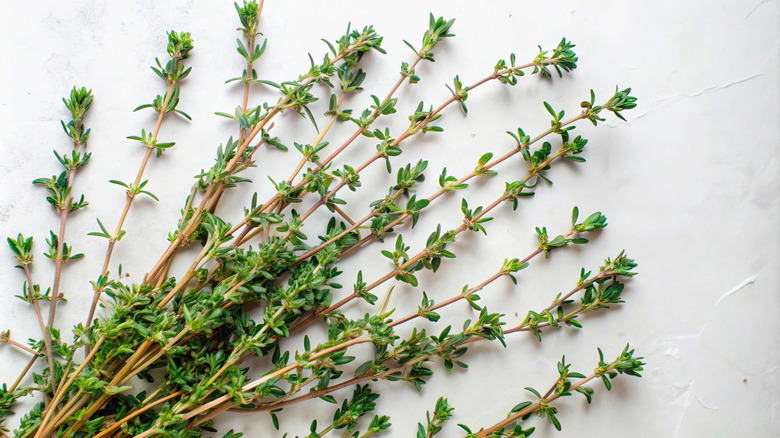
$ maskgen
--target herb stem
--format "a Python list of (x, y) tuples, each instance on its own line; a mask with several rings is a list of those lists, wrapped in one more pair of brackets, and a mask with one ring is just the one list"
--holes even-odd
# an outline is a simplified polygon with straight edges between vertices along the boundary
[[(517, 412), (512, 414), (505, 419), (497, 423), (493, 426), (477, 433), (477, 438), (489, 438), (493, 433), (502, 428), (509, 425), (525, 416), (534, 412), (540, 408), (542, 404), (546, 405), (556, 400), (562, 396), (559, 394), (553, 394), (551, 395), (546, 395), (539, 401)], [(607, 372), (615, 370), (615, 365), (611, 365), (603, 371), (599, 370), (571, 385), (570, 390), (571, 391), (575, 390), (593, 379), (602, 375)]]
[[(253, 74), (254, 70), (252, 60), (247, 60), (247, 80), (244, 84), (244, 89), (242, 105), (242, 112), (245, 113), (248, 107), (248, 102), (251, 80), (254, 76)], [(249, 43), (249, 54), (253, 54), (255, 52), (256, 36), (255, 32), (248, 37)], [(258, 22), (261, 15), (264, 4), (264, 0), (259, 0), (257, 16)], [(244, 129), (241, 129), (239, 141), (243, 141), (246, 133)]]
[[(40, 326), (46, 352), (46, 356), (51, 376), (50, 383), (52, 386), (52, 395), (55, 391), (53, 383), (53, 375), (54, 365), (52, 340), (50, 332), (44, 322), (39, 303), (34, 290), (31, 273), (27, 264), (21, 264), (27, 280), (28, 292)], [(20, 377), (19, 381), (26, 373), (29, 370), (30, 366), (28, 365)], [(38, 356), (38, 354), (32, 358), (30, 364), (34, 363)]]
[(178, 342), (189, 330), (187, 327), (182, 330), (164, 346), (157, 352), (145, 360), (134, 367), (130, 371), (119, 384), (124, 383), (132, 377), (136, 375), (141, 371), (151, 365)]
[(298, 257), (296, 263), (300, 263), (315, 254), (316, 254), (332, 243), (337, 241), (356, 229), (368, 221), (382, 211), (383, 208), (389, 203), (394, 201), (403, 193), (403, 189), (399, 189), (383, 201), (373, 209), (365, 216), (356, 222), (348, 220), (352, 225), (334, 237), (326, 241)]
[(88, 402), (90, 398), (83, 390), (78, 390), (68, 401), (62, 408), (58, 410), (52, 420), (52, 424), (60, 424), (75, 413), (82, 408), (84, 404)]
[[(158, 304), (158, 308), (161, 308), (167, 304), (175, 295), (181, 291), (192, 278), (194, 276), (198, 266), (210, 249), (210, 245), (207, 243), (198, 255), (182, 278), (174, 287)], [(172, 258), (169, 262), (172, 262)]]
[[(66, 196), (63, 204), (59, 206), (60, 220), (60, 224), (57, 245), (57, 251), (55, 261), (55, 270), (50, 299), (50, 304), (47, 322), (47, 327), (53, 328), (55, 319), (56, 309), (59, 298), (59, 292), (62, 270), (65, 260), (63, 255), (65, 240), (65, 233), (67, 218), (71, 204), (72, 196), (72, 190), (77, 167), (71, 167), (67, 173), (67, 181)], [(44, 343), (48, 337), (47, 350), (47, 359), (49, 363), (50, 370), (49, 379), (52, 394), (56, 392), (56, 387), (54, 379), (54, 369), (52, 365), (52, 342), (47, 329), (44, 335)], [(85, 142), (73, 140), (73, 146), (74, 152), (78, 152), (79, 148)], [(77, 130), (81, 128), (81, 121), (74, 125)], [(36, 306), (36, 311), (40, 310)]]
[[(145, 170), (152, 153), (155, 149), (154, 142), (150, 142), (147, 146), (144, 156), (138, 170), (132, 186), (126, 193), (126, 202), (114, 232), (109, 241), (100, 275), (104, 276), (108, 273), (109, 264), (115, 244), (119, 239), (123, 224), (126, 219), (132, 204), (135, 197), (133, 193), (139, 186)], [(151, 136), (152, 140), (156, 140), (164, 117), (174, 90), (175, 83), (169, 80), (165, 97), (160, 109), (155, 126)], [(102, 292), (102, 288), (95, 286), (93, 297), (85, 327), (89, 328), (91, 326), (99, 299)]]
[[(364, 335), (325, 349), (312, 354), (308, 358), (309, 362), (316, 360), (331, 353), (342, 350), (354, 345), (371, 341), (371, 336)], [(240, 391), (249, 391), (274, 378), (285, 374), (295, 370), (302, 366), (297, 362), (279, 369), (256, 380), (244, 385)], [(209, 402), (183, 415), (181, 420), (187, 420), (194, 417), (227, 401), (231, 400), (231, 395), (225, 395)]]
[(155, 279), (159, 272), (173, 255), (176, 251), (185, 241), (189, 241), (190, 233), (194, 231), (206, 206), (207, 199), (211, 196), (216, 188), (216, 185), (210, 185), (207, 189), (203, 199), (182, 231), (177, 237), (169, 246), (153, 268), (148, 272), (145, 283), (150, 285)]
[[(368, 380), (376, 380), (385, 378), (397, 372), (402, 371), (408, 367), (429, 359), (435, 354), (425, 354), (386, 371), (375, 375), (371, 374), (364, 376), (358, 376), (332, 386), (319, 390), (313, 391), (295, 398), (287, 400), (281, 403), (275, 404), (273, 402), (253, 410), (264, 411), (274, 409), (281, 409), (290, 405), (321, 396), (362, 382)], [(475, 338), (479, 340), (484, 338)]]
[[(149, 339), (141, 343), (134, 353), (129, 357), (122, 368), (116, 372), (107, 386), (110, 387), (119, 385), (125, 382), (133, 375), (129, 375), (129, 373), (147, 351), (153, 342)], [(105, 402), (114, 395), (104, 393), (99, 396), (85, 412), (80, 419), (71, 426), (69, 430), (76, 431), (86, 423), (91, 417), (96, 412), (103, 406)], [(106, 337), (102, 336), (94, 348), (81, 365), (71, 376), (72, 381), (76, 378), (83, 368), (94, 356), (94, 352), (99, 348), (98, 344), (102, 344)], [(69, 387), (73, 382), (69, 382), (65, 388)]]
[[(466, 298), (471, 295), (479, 291), (497, 279), (505, 275), (507, 275), (501, 270), (477, 286), (469, 289), (449, 299), (436, 304), (428, 309), (424, 309), (427, 311), (434, 311)], [(415, 312), (392, 322), (388, 324), (388, 327), (394, 327), (421, 316), (419, 312)]]
[(61, 388), (51, 401), (42, 414), (42, 420), (35, 435), (36, 438), (40, 438), (49, 434), (52, 430), (52, 426), (56, 427), (58, 425), (48, 425), (49, 421), (54, 413), (56, 407), (65, 394), (63, 388), (66, 389), (72, 385), (81, 371), (82, 371), (95, 355), (100, 346), (104, 343), (105, 337), (101, 337), (76, 370), (71, 375), (67, 382)]
[[(600, 279), (610, 276), (600, 272), (599, 274), (578, 285), (569, 292), (556, 300), (551, 305), (546, 308), (547, 312), (562, 304), (576, 292), (587, 289), (593, 283)], [(528, 331), (532, 330), (528, 321), (525, 321), (518, 326), (504, 330), (504, 334), (508, 334), (521, 331)], [(553, 320), (557, 323), (564, 321), (569, 317), (587, 310), (585, 307), (581, 306), (579, 308), (561, 317), (557, 317)], [(544, 321), (533, 326), (534, 329), (552, 325), (548, 322)]]
[[(420, 355), (413, 359), (403, 363), (393, 368), (378, 374), (370, 374), (361, 376), (357, 376), (341, 383), (319, 390), (310, 392), (301, 396), (278, 403), (273, 402), (249, 409), (255, 411), (263, 411), (281, 409), (290, 405), (306, 400), (322, 396), (331, 392), (368, 380), (377, 380), (385, 378), (391, 375), (423, 361), (428, 360), (437, 355), (437, 352)], [(475, 342), (487, 340), (488, 339), (480, 336), (473, 336), (455, 345), (458, 346), (469, 344)], [(505, 330), (504, 335), (511, 333)], [(229, 400), (228, 396), (223, 399)], [(572, 389), (577, 389), (573, 386)]]
[(10, 386), (9, 392), (15, 391), (18, 386), (21, 382), (24, 377), (34, 364), (39, 355), (36, 355), (31, 358), (26, 366), (11, 387)]
[[(317, 137), (312, 144), (312, 147), (315, 147), (321, 143), (327, 133), (338, 118), (338, 113), (336, 112), (329, 120), (327, 124), (321, 131)], [(301, 170), (305, 164), (308, 160), (308, 157), (304, 156), (299, 163), (290, 176), (287, 180), (288, 183), (291, 183)], [(344, 99), (347, 93), (342, 91), (338, 100), (336, 110), (340, 109), (343, 104)]]
[(16, 341), (15, 341), (9, 337), (0, 343), (4, 342), (14, 346), (34, 356), (38, 356), (42, 353), (37, 352), (34, 350)]
[[(379, 206), (366, 216), (355, 224), (344, 231), (313, 249), (300, 256), (297, 262), (297, 264), (317, 253), (332, 243), (340, 239), (357, 228), (362, 225), (376, 215), (385, 204)], [(550, 128), (525, 144), (520, 145), (511, 151), (500, 157), (488, 163), (482, 167), (482, 172), (489, 170), (511, 157), (515, 155), (523, 148), (527, 149), (531, 145), (539, 141), (549, 135), (555, 132), (555, 129)], [(412, 214), (406, 211), (390, 223), (382, 228), (382, 230), (373, 232), (364, 238), (359, 240), (356, 244), (344, 249), (340, 255), (343, 256), (366, 243), (385, 231), (400, 223)], [(474, 177), (478, 175), (475, 170), (451, 185), (457, 186), (467, 182)], [(587, 113), (584, 112), (579, 115), (562, 123), (560, 127), (564, 127), (585, 118)], [(427, 198), (430, 203), (449, 191), (446, 187), (442, 187), (440, 190)]]
[(156, 406), (183, 394), (182, 389), (167, 396), (161, 398), (144, 406), (138, 410), (130, 413), (110, 426), (106, 429), (97, 434), (94, 438), (101, 438), (107, 436), (127, 422), (149, 410)]

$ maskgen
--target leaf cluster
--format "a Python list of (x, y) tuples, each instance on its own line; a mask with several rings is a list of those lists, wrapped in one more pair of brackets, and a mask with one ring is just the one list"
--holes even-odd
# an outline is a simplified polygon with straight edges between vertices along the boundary
[(435, 18), (432, 12), (429, 17), (429, 27), (423, 37), (421, 49), (417, 50), (411, 43), (404, 41), (407, 46), (422, 59), (433, 62), (434, 59), (432, 51), (435, 46), (445, 38), (456, 36), (449, 32), (455, 21), (454, 19), (447, 20), (443, 17)]

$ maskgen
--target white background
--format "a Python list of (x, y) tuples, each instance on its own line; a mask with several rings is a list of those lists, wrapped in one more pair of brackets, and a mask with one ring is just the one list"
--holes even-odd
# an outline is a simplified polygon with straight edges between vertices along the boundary
[[(647, 363), (643, 378), (619, 377), (610, 394), (598, 385), (592, 406), (577, 396), (558, 403), (564, 432), (557, 433), (547, 421), (534, 420), (538, 436), (669, 437), (775, 436), (780, 430), (778, 236), (780, 212), (778, 205), (778, 38), (780, 9), (776, 1), (486, 2), (266, 2), (260, 28), (270, 41), (258, 67), (260, 77), (278, 82), (294, 79), (308, 68), (307, 51), (318, 61), (327, 50), (319, 38), (336, 39), (351, 20), (354, 28), (372, 23), (385, 38), (386, 56), (367, 55), (365, 90), (346, 101), (359, 112), (370, 103), (369, 94), (384, 96), (396, 79), (399, 64), (413, 56), (402, 39), (418, 46), (430, 13), (456, 19), (453, 37), (435, 49), (436, 62), (419, 65), (420, 84), (400, 89), (398, 117), (377, 122), (399, 133), (419, 99), (436, 106), (450, 95), (444, 86), (457, 73), (466, 85), (491, 73), (496, 61), (514, 51), (521, 63), (534, 58), (537, 44), (550, 49), (564, 36), (578, 45), (579, 69), (553, 81), (527, 76), (515, 87), (488, 84), (470, 93), (468, 117), (452, 106), (440, 122), (446, 132), (408, 142), (395, 167), (422, 158), (429, 160), (428, 180), (418, 193), (428, 196), (443, 165), (457, 176), (469, 172), (483, 152), (505, 153), (515, 144), (504, 132), (522, 126), (531, 136), (549, 127), (542, 100), (573, 115), (592, 87), (602, 102), (616, 86), (632, 88), (640, 103), (624, 123), (612, 119), (598, 128), (582, 125), (576, 130), (589, 138), (585, 165), (558, 165), (548, 173), (556, 185), (542, 187), (514, 213), (506, 205), (497, 210), (486, 237), (464, 234), (452, 248), (459, 258), (445, 263), (435, 276), (422, 275), (419, 289), (397, 286), (392, 301), (399, 317), (415, 309), (422, 289), (439, 301), (492, 275), (505, 258), (522, 257), (535, 249), (534, 226), (546, 226), (554, 234), (565, 231), (574, 204), (585, 214), (602, 210), (611, 224), (587, 246), (554, 251), (549, 260), (534, 260), (516, 288), (503, 279), (482, 293), (489, 308), (506, 314), (509, 326), (519, 323), (528, 309), (540, 309), (576, 282), (580, 267), (596, 270), (603, 259), (624, 250), (639, 263), (639, 275), (628, 283), (624, 305), (582, 318), (584, 329), (546, 332), (542, 345), (523, 335), (508, 337), (508, 349), (480, 344), (465, 357), (471, 368), (448, 375), (436, 365), (437, 373), (421, 394), (402, 384), (377, 384), (383, 393), (376, 413), (390, 415), (395, 426), (387, 436), (410, 437), (439, 396), (446, 396), (456, 409), (442, 436), (461, 436), (456, 422), (477, 428), (498, 422), (513, 405), (528, 399), (523, 386), (545, 390), (555, 377), (555, 364), (564, 353), (575, 369), (588, 373), (595, 363), (597, 345), (612, 357), (629, 341)], [(105, 242), (84, 235), (96, 229), (96, 216), (113, 230), (125, 195), (109, 179), (133, 180), (143, 150), (125, 137), (153, 127), (153, 112), (130, 112), (165, 89), (148, 67), (155, 57), (164, 57), (165, 30), (191, 31), (195, 40), (191, 76), (183, 82), (180, 108), (194, 117), (191, 123), (172, 117), (165, 121), (159, 138), (178, 142), (175, 148), (150, 164), (145, 178), (162, 203), (138, 198), (125, 227), (129, 234), (116, 248), (111, 269), (119, 263), (138, 280), (161, 252), (195, 173), (210, 165), (215, 147), (237, 131), (229, 121), (212, 115), (215, 110), (229, 112), (240, 103), (240, 86), (222, 84), (244, 68), (234, 49), (238, 21), (231, 2), (163, 2), (39, 1), (34, 3), (1, 1), (0, 34), (3, 66), (0, 70), (0, 176), (0, 236), (31, 235), (36, 238), (35, 280), (44, 285), (51, 283), (51, 265), (42, 255), (47, 230), (56, 228), (57, 217), (44, 201), (44, 190), (29, 183), (60, 171), (50, 149), (66, 150), (69, 144), (58, 123), (68, 115), (60, 100), (74, 85), (91, 87), (96, 99), (89, 116), (91, 164), (77, 175), (76, 190), (85, 193), (91, 205), (68, 221), (67, 241), (88, 256), (66, 269), (63, 289), (70, 301), (59, 309), (57, 322), (62, 328), (84, 320), (91, 292), (88, 281), (98, 277)], [(526, 166), (518, 158), (499, 167), (499, 175), (436, 203), (407, 238), (415, 252), (438, 222), (450, 229), (460, 224), (459, 203), (463, 195), (474, 205), (486, 205), (501, 193), (503, 182), (521, 177)], [(21, 293), (22, 273), (14, 268), (10, 250), (3, 249), (0, 266), (0, 329), (10, 328), (16, 341), (39, 335), (31, 307), (11, 296)], [(259, 151), (253, 186), (232, 192), (224, 201), (236, 211), (257, 190), (263, 200), (271, 193), (266, 177), (286, 178), (297, 152)], [(376, 244), (345, 261), (343, 282), (349, 286), (359, 268), (371, 280), (390, 270)], [(382, 196), (390, 183), (379, 165), (366, 173), (363, 191), (345, 196), (354, 215), (364, 214), (368, 202)], [(274, 436), (267, 415), (230, 415), (220, 422), (220, 431), (232, 427), (249, 437)], [(279, 118), (274, 131), (286, 144), (311, 142), (316, 135), (310, 125), (292, 113)], [(283, 429), (305, 436), (316, 402), (281, 414)], [(4, 345), (0, 362), (0, 381), (12, 382), (29, 357)], [(356, 141), (346, 162), (357, 163), (374, 151), (373, 140)], [(458, 326), (472, 313), (458, 306), (443, 319)], [(256, 86), (251, 102), (276, 99), (268, 87)], [(346, 125), (328, 138), (335, 144), (352, 130)], [(356, 317), (366, 310), (354, 307), (346, 311)]]

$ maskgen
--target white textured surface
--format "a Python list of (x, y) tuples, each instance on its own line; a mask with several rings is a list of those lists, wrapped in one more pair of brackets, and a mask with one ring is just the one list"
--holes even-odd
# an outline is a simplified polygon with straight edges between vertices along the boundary
[[(503, 132), (521, 126), (532, 136), (548, 126), (542, 100), (573, 114), (592, 87), (601, 102), (618, 86), (632, 87), (640, 106), (626, 115), (630, 122), (577, 129), (590, 140), (584, 166), (556, 166), (550, 174), (556, 187), (543, 187), (516, 212), (501, 207), (488, 227), (488, 237), (466, 236), (453, 246), (459, 259), (443, 265), (436, 277), (421, 276), (421, 287), (440, 300), (491, 275), (506, 257), (522, 257), (534, 248), (534, 225), (563, 231), (574, 204), (584, 213), (601, 210), (611, 225), (586, 247), (559, 251), (520, 274), (519, 288), (502, 281), (483, 293), (490, 309), (503, 311), (512, 323), (575, 283), (580, 266), (596, 270), (602, 259), (624, 249), (639, 262), (640, 275), (628, 284), (624, 306), (583, 318), (584, 330), (548, 332), (542, 345), (518, 336), (508, 339), (508, 349), (481, 345), (466, 357), (471, 369), (446, 375), (439, 371), (421, 394), (396, 384), (380, 400), (378, 413), (390, 415), (397, 426), (389, 436), (411, 436), (439, 395), (448, 396), (456, 415), (442, 436), (459, 436), (456, 422), (479, 428), (500, 420), (508, 409), (526, 398), (523, 386), (548, 387), (561, 354), (584, 373), (593, 368), (598, 345), (611, 357), (629, 341), (648, 362), (642, 379), (619, 377), (610, 394), (598, 387), (592, 406), (577, 397), (559, 403), (563, 433), (539, 420), (536, 436), (669, 437), (773, 436), (780, 432), (780, 326), (779, 249), (780, 211), (778, 42), (780, 10), (777, 1), (718, 1), (488, 2), (310, 2), (267, 1), (260, 26), (270, 43), (258, 69), (261, 77), (276, 81), (291, 80), (308, 67), (307, 51), (320, 60), (325, 48), (318, 38), (335, 39), (350, 20), (354, 27), (372, 23), (385, 38), (386, 56), (370, 55), (365, 62), (370, 79), (348, 105), (359, 110), (368, 105), (370, 94), (385, 95), (400, 63), (411, 56), (402, 39), (418, 44), (429, 12), (457, 19), (453, 37), (435, 50), (437, 62), (420, 65), (421, 84), (400, 90), (399, 118), (390, 127), (405, 128), (405, 115), (423, 98), (428, 105), (443, 101), (449, 93), (442, 85), (457, 73), (468, 84), (490, 73), (497, 59), (517, 52), (519, 63), (534, 57), (537, 44), (551, 48), (564, 36), (575, 42), (580, 61), (577, 71), (550, 82), (527, 76), (514, 88), (490, 84), (471, 93), (467, 118), (453, 107), (443, 117), (444, 135), (413, 142), (396, 164), (424, 157), (430, 161), (426, 197), (443, 165), (459, 176), (470, 170), (481, 153), (508, 151), (513, 143)], [(152, 113), (129, 111), (164, 90), (147, 66), (164, 54), (165, 30), (173, 28), (194, 33), (193, 74), (183, 83), (181, 106), (195, 121), (165, 120), (160, 137), (178, 145), (148, 167), (149, 187), (163, 202), (137, 201), (126, 225), (128, 236), (117, 248), (113, 261), (138, 278), (159, 254), (195, 172), (210, 165), (214, 149), (236, 130), (213, 111), (229, 111), (240, 101), (239, 87), (222, 85), (244, 68), (234, 50), (237, 22), (231, 2), (161, 2), (41, 1), (29, 4), (2, 0), (0, 14), (0, 121), (0, 176), (0, 236), (34, 235), (37, 243), (36, 281), (47, 285), (52, 274), (41, 254), (46, 231), (57, 222), (44, 200), (44, 191), (28, 182), (59, 171), (50, 150), (68, 147), (58, 122), (66, 116), (59, 99), (75, 84), (91, 87), (96, 97), (90, 116), (92, 164), (77, 176), (76, 190), (85, 192), (91, 206), (69, 220), (67, 240), (88, 257), (68, 268), (63, 288), (71, 301), (60, 307), (57, 323), (64, 327), (84, 319), (90, 280), (96, 278), (104, 249), (102, 240), (80, 237), (95, 229), (95, 216), (114, 226), (124, 194), (106, 181), (134, 177), (142, 150), (126, 138), (153, 124)], [(22, 275), (12, 268), (11, 251), (2, 248), (0, 328), (11, 328), (15, 340), (39, 335), (31, 309), (11, 296), (21, 291)], [(516, 160), (504, 166), (491, 182), (477, 182), (465, 195), (473, 205), (488, 203), (500, 193), (503, 183), (524, 171)], [(416, 249), (436, 223), (457, 227), (459, 196), (450, 196), (409, 235)], [(265, 176), (284, 177), (295, 155), (268, 151), (253, 174), (263, 199), (268, 192)], [(350, 283), (360, 268), (372, 279), (388, 270), (375, 245), (349, 261), (343, 282)], [(254, 437), (272, 436), (267, 415), (226, 417), (220, 424)], [(283, 140), (309, 142), (315, 137), (310, 126), (292, 114), (279, 119), (275, 131)], [(0, 362), (0, 381), (12, 381), (28, 358), (4, 345)], [(368, 189), (348, 197), (354, 210), (383, 195), (387, 184), (378, 168)], [(397, 286), (393, 305), (414, 310), (419, 291)], [(309, 405), (281, 417), (291, 434), (306, 434), (309, 424), (294, 418), (294, 412), (309, 413)], [(225, 202), (238, 207), (248, 200), (250, 190), (232, 193)], [(358, 142), (351, 157), (363, 157), (373, 149), (373, 141)], [(270, 92), (258, 87), (253, 101), (271, 98)], [(468, 312), (451, 316), (457, 326)]]

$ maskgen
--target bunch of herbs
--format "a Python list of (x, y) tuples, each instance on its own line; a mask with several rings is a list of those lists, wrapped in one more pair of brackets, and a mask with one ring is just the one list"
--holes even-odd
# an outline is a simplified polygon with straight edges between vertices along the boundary
[[(431, 169), (426, 159), (405, 163), (401, 156), (420, 136), (445, 136), (442, 120), (454, 111), (469, 112), (467, 101), (489, 82), (520, 88), (523, 82), (561, 77), (578, 67), (573, 43), (566, 39), (521, 61), (513, 54), (486, 68), (485, 77), (470, 83), (456, 75), (447, 86), (450, 96), (435, 104), (419, 102), (408, 115), (399, 110), (400, 91), (420, 83), (440, 44), (450, 44), (455, 20), (430, 16), (420, 43), (405, 42), (411, 51), (384, 98), (373, 94), (367, 109), (348, 107), (371, 71), (363, 69), (364, 59), (384, 54), (383, 37), (372, 26), (350, 27), (338, 38), (325, 39), (325, 53), (309, 57), (309, 69), (285, 80), (266, 79), (257, 73), (268, 43), (260, 32), (263, 1), (235, 5), (241, 27), (236, 49), (246, 67), (226, 83), (243, 88), (243, 97), (234, 110), (215, 113), (233, 122), (210, 167), (199, 172), (170, 233), (166, 249), (142, 278), (127, 278), (113, 257), (115, 246), (129, 244), (124, 224), (138, 197), (157, 199), (144, 176), (149, 161), (177, 152), (174, 141), (162, 140), (166, 119), (191, 116), (179, 108), (191, 70), (187, 63), (195, 45), (189, 32), (168, 31), (167, 56), (151, 65), (162, 92), (134, 110), (155, 112), (155, 123), (128, 137), (145, 151), (133, 179), (109, 181), (123, 188), (126, 201), (117, 218), (98, 218), (92, 236), (106, 240), (102, 268), (90, 282), (93, 299), (84, 306), (85, 320), (65, 335), (53, 324), (61, 295), (59, 284), (67, 263), (82, 257), (66, 240), (67, 217), (89, 205), (76, 184), (77, 171), (90, 162), (88, 116), (94, 97), (88, 88), (74, 87), (64, 101), (70, 120), (61, 124), (73, 149), (53, 154), (64, 169), (59, 175), (37, 179), (59, 219), (58, 230), (49, 232), (45, 256), (54, 262), (54, 278), (45, 291), (31, 273), (38, 243), (20, 233), (7, 241), (23, 276), (21, 299), (30, 304), (42, 333), (25, 344), (4, 331), (0, 341), (24, 350), (32, 358), (14, 382), (0, 389), (0, 415), (8, 415), (18, 399), (32, 395), (39, 400), (14, 429), (16, 437), (75, 436), (198, 436), (213, 429), (215, 416), (227, 410), (269, 413), (275, 427), (299, 434), (300, 418), (285, 422), (284, 408), (299, 403), (332, 403), (330, 420), (307, 419), (309, 438), (335, 433), (358, 438), (389, 431), (392, 419), (378, 411), (376, 380), (407, 383), (420, 391), (436, 375), (467, 366), (473, 343), (493, 342), (511, 348), (517, 333), (528, 332), (527, 340), (541, 342), (543, 333), (562, 327), (583, 328), (581, 315), (623, 303), (624, 281), (635, 274), (636, 263), (622, 252), (590, 270), (581, 269), (570, 291), (555, 294), (549, 307), (525, 310), (521, 324), (509, 326), (503, 313), (489, 309), (481, 297), (492, 283), (505, 277), (515, 284), (534, 259), (552, 257), (563, 248), (588, 244), (588, 236), (607, 226), (606, 215), (596, 211), (582, 217), (574, 206), (569, 229), (549, 233), (546, 227), (536, 228), (537, 243), (524, 254), (498, 263), (494, 272), (473, 275), (477, 285), (456, 291), (419, 292), (417, 309), (407, 315), (396, 309), (395, 286), (418, 290), (445, 264), (452, 263), (464, 234), (487, 234), (494, 216), (506, 203), (516, 210), (541, 187), (548, 186), (561, 161), (581, 165), (588, 140), (573, 132), (578, 123), (599, 124), (637, 105), (627, 87), (599, 101), (592, 90), (572, 109), (562, 110), (545, 101), (539, 107), (549, 115), (549, 127), (534, 133), (512, 127), (502, 154), (483, 153), (471, 172), (459, 176), (444, 169)], [(600, 352), (595, 371), (588, 375), (572, 371), (564, 358), (557, 364), (558, 377), (546, 393), (527, 387), (533, 400), (520, 402), (492, 424), (459, 427), (467, 437), (529, 436), (534, 428), (523, 423), (533, 414), (547, 418), (559, 429), (557, 399), (579, 392), (589, 403), (595, 390), (586, 383), (599, 378), (607, 391), (618, 374), (639, 376), (643, 363), (628, 346), (610, 361)], [(272, 178), (264, 187), (247, 176), (271, 148), (301, 155), (287, 176)], [(418, 438), (441, 434), (446, 421), (458, 413), (442, 397), (417, 427)], [(370, 196), (379, 198), (361, 207), (350, 201), (348, 191), (372, 190), (361, 179), (377, 166), (393, 178), (389, 185)], [(279, 138), (273, 128), (296, 114), (312, 122), (313, 138)], [(502, 190), (483, 206), (469, 200), (478, 180), (499, 178), (512, 163)], [(447, 213), (420, 244), (418, 225), (446, 198), (459, 198), (460, 208)], [(368, 266), (385, 261), (386, 271), (378, 276), (358, 270), (353, 281), (342, 274), (342, 262), (358, 253)], [(235, 192), (248, 193), (241, 214), (221, 208), (220, 200)], [(472, 317), (456, 322), (446, 314), (460, 300), (472, 309)], [(362, 142), (375, 145), (362, 161), (344, 152)], [(253, 105), (252, 93), (261, 86), (277, 94), (272, 100)], [(409, 122), (398, 132), (382, 123), (400, 118)], [(345, 138), (336, 138), (336, 124), (349, 127)], [(175, 269), (186, 256), (186, 269)], [(242, 435), (231, 430), (224, 437)]]

